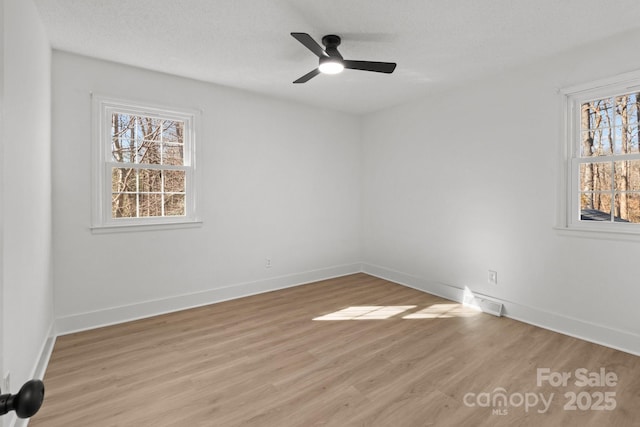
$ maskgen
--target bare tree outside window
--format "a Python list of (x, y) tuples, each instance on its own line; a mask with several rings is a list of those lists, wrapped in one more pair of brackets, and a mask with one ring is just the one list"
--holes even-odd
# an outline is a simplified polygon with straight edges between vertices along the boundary
[(580, 154), (579, 158), (580, 212), (580, 219), (584, 221), (598, 221), (640, 223), (640, 160), (637, 156), (640, 152), (639, 130), (640, 116), (640, 91), (582, 103), (580, 109)]
[(111, 118), (111, 162), (118, 165), (111, 168), (112, 218), (172, 217), (185, 215), (186, 173), (180, 167), (185, 165), (184, 150), (184, 121), (174, 120), (121, 113), (112, 113)]

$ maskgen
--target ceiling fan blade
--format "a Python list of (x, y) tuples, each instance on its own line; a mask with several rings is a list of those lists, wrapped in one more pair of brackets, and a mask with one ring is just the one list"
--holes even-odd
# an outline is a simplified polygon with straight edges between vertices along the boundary
[(388, 73), (392, 73), (396, 67), (396, 63), (382, 62), (368, 61), (364, 61), (344, 60), (343, 63), (345, 68), (349, 69), (369, 71), (375, 72)]
[(291, 35), (306, 47), (319, 57), (323, 57), (328, 56), (325, 52), (323, 48), (307, 33), (300, 33), (292, 32)]
[(317, 68), (299, 78), (293, 82), (294, 84), (299, 83), (304, 83), (306, 82), (320, 73), (319, 69)]

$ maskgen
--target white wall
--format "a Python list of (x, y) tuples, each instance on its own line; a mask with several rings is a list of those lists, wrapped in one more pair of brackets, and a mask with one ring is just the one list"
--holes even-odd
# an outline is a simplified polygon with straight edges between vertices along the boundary
[[(358, 118), (268, 98), (241, 91), (55, 51), (53, 57), (53, 188), (55, 309), (60, 333), (294, 284), (359, 270), (360, 253), (360, 217), (360, 123)], [(200, 228), (93, 235), (90, 230), (91, 184), (90, 92), (156, 104), (203, 110), (203, 135), (198, 140), (198, 167), (201, 173), (201, 215), (204, 224)], [(265, 269), (265, 258), (272, 258), (273, 267)]]
[(51, 113), (50, 94), (51, 90), (50, 69), (51, 50), (37, 11), (31, 0), (4, 0), (4, 49), (3, 84), (4, 96), (2, 186), (3, 211), (2, 266), (3, 303), (2, 310), (4, 329), (3, 334), (4, 370), (11, 373), (11, 391), (15, 393), (24, 382), (32, 378), (53, 324), (53, 295), (51, 275), (51, 245), (50, 124)]
[[(640, 264), (636, 259), (640, 253), (640, 242), (567, 237), (555, 231), (560, 168), (559, 147), (562, 143), (562, 100), (558, 88), (610, 76), (640, 68), (640, 56), (629, 53), (636, 50), (640, 33), (630, 33), (539, 62), (461, 87), (434, 97), (367, 116), (363, 123), (364, 177), (363, 225), (365, 270), (424, 289), (451, 295), (460, 295), (455, 289), (464, 287), (505, 300), (512, 316), (640, 354), (640, 319), (638, 315)], [(489, 285), (486, 278), (489, 269), (498, 271), (499, 285)]]

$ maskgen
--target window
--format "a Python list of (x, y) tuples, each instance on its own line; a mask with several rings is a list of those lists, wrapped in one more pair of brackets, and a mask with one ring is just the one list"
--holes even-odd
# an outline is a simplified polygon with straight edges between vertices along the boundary
[(640, 76), (628, 74), (607, 82), (600, 82), (590, 87), (583, 87), (565, 92), (567, 103), (567, 127), (569, 163), (568, 168), (568, 181), (567, 226), (578, 229), (640, 233), (640, 142), (639, 138), (640, 118)]
[(195, 127), (196, 113), (134, 104), (129, 102), (117, 101), (94, 95), (94, 130), (96, 134), (95, 156), (96, 164), (95, 183), (94, 228), (119, 228), (125, 226), (183, 224), (197, 223), (195, 191)]

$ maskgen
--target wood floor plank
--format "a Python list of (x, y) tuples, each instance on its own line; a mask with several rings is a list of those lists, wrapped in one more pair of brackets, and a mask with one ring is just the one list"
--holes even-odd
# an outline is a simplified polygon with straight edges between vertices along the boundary
[[(84, 332), (58, 337), (45, 377), (46, 401), (29, 425), (50, 427), (157, 426), (339, 426), (529, 426), (552, 425), (581, 426), (640, 426), (640, 358), (509, 319), (474, 312), (455, 303), (362, 273)], [(602, 368), (619, 376), (614, 387), (578, 386), (573, 380), (560, 387), (536, 383), (538, 367), (575, 374), (577, 368), (597, 373)], [(589, 399), (604, 391), (615, 393), (615, 410), (567, 410), (567, 393), (587, 393)], [(494, 399), (503, 389), (506, 396), (537, 394), (549, 399), (549, 407), (516, 405), (517, 400), (506, 406), (483, 404), (483, 398)]]

